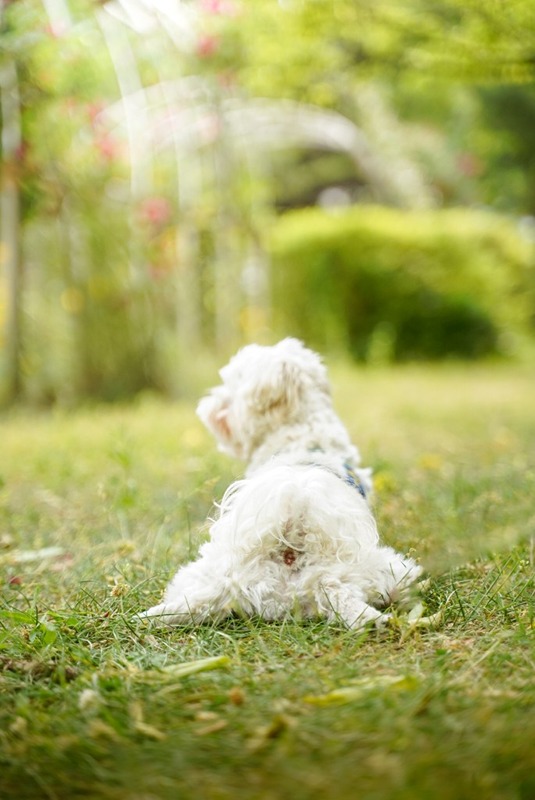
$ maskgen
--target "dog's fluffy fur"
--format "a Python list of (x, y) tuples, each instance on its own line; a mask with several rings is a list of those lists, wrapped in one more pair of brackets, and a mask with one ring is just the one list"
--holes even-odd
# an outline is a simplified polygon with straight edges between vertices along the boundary
[(360, 455), (333, 409), (326, 371), (319, 357), (295, 339), (286, 339), (271, 347), (247, 345), (220, 372), (222, 383), (199, 402), (198, 416), (218, 440), (220, 449), (249, 463), (245, 478), (232, 484), (224, 495), (208, 541), (202, 545), (198, 559), (180, 568), (167, 588), (163, 602), (143, 614), (169, 624), (188, 624), (221, 619), (233, 613), (259, 615), (269, 621), (292, 613), (341, 621), (356, 630), (371, 622), (381, 625), (389, 616), (380, 610), (399, 600), (422, 571), (414, 561), (379, 543), (376, 524), (366, 498), (371, 488), (370, 471), (360, 469)]

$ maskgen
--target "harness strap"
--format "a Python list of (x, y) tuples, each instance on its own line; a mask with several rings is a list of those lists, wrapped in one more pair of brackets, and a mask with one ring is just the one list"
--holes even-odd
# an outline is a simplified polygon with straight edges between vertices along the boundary
[(366, 492), (364, 487), (352, 466), (346, 461), (344, 464), (344, 468), (346, 473), (345, 482), (349, 485), (353, 487), (360, 493), (362, 497), (366, 500)]
[[(335, 470), (325, 465), (314, 462), (303, 462), (304, 465), (319, 467), (327, 470), (333, 473), (347, 484), (351, 486), (366, 500), (367, 498), (366, 491), (363, 485), (354, 469), (348, 461), (345, 461), (343, 465), (345, 472), (345, 476), (341, 477)], [(311, 448), (310, 452), (324, 452), (319, 448)]]

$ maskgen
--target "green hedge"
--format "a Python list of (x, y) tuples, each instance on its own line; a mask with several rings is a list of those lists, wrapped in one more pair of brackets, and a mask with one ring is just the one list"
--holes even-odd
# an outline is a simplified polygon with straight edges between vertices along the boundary
[(431, 211), (406, 211), (374, 206), (358, 206), (333, 214), (314, 208), (286, 214), (278, 220), (272, 232), (270, 246), (273, 268), (274, 326), (278, 333), (298, 335), (314, 346), (348, 351), (362, 361), (451, 358), (475, 358), (493, 353), (511, 355), (533, 334), (535, 284), (532, 245), (522, 237), (513, 221), (496, 215), (467, 209)]

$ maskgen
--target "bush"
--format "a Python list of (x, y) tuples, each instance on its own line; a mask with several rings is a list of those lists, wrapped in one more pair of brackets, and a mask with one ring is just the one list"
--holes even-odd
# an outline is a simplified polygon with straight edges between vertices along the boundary
[(388, 208), (360, 206), (333, 214), (315, 208), (289, 213), (279, 219), (272, 233), (270, 245), (273, 267), (274, 327), (280, 332), (293, 334), (320, 348), (346, 350), (359, 360), (440, 359), (450, 357), (475, 358), (490, 354), (512, 355), (533, 332), (534, 292), (534, 268), (532, 248), (510, 220), (496, 215), (464, 209), (433, 211), (404, 211)]

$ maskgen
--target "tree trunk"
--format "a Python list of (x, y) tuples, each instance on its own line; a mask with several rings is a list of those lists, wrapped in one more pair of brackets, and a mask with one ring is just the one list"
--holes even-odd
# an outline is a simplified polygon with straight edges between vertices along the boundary
[(4, 401), (11, 404), (19, 398), (22, 390), (21, 365), (22, 333), (22, 295), (23, 283), (20, 241), (20, 200), (17, 159), (20, 153), (21, 137), (20, 102), (16, 67), (13, 62), (6, 62), (0, 73), (0, 95), (2, 160), (0, 196), (0, 265), (4, 274), (6, 297), (5, 343), (5, 363), (6, 385)]

